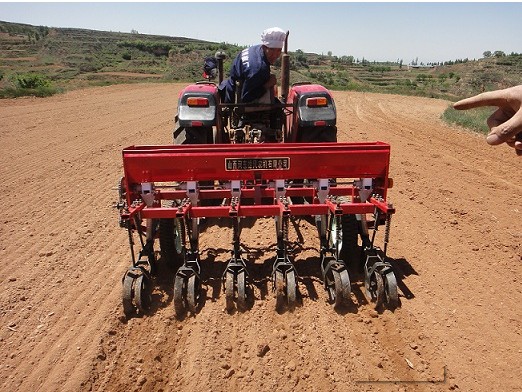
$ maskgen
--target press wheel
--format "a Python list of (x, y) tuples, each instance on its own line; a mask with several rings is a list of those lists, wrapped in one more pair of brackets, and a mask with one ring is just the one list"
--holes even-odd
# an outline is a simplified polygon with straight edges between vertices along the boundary
[(387, 306), (390, 310), (394, 310), (398, 307), (399, 301), (398, 294), (397, 281), (394, 273), (391, 271), (385, 274), (383, 278), (384, 282), (384, 290), (385, 298)]
[(383, 302), (384, 298), (384, 286), (383, 279), (381, 275), (378, 271), (374, 270), (370, 275), (366, 275), (365, 282), (365, 289), (366, 295), (368, 302), (371, 302), (375, 304), (375, 309), (381, 306)]
[(284, 276), (282, 271), (276, 270), (275, 273), (275, 284), (276, 306), (276, 310), (280, 310), (283, 308), (285, 300), (285, 287)]
[(186, 310), (184, 294), (185, 284), (185, 277), (181, 275), (177, 274), (174, 280), (174, 287), (173, 300), (175, 312), (176, 316), (180, 317)]
[(226, 308), (227, 312), (232, 312), (235, 306), (234, 305), (234, 275), (232, 271), (227, 271), (225, 275), (225, 292)]
[(133, 295), (134, 277), (129, 275), (127, 271), (124, 277), (123, 282), (123, 290), (122, 301), (124, 313), (126, 317), (130, 317), (136, 314), (136, 308), (133, 303)]
[(296, 306), (297, 296), (297, 283), (295, 270), (292, 269), (286, 272), (286, 291), (288, 303), (289, 308), (292, 309)]
[(197, 310), (199, 299), (199, 279), (194, 273), (188, 278), (187, 287), (187, 304), (189, 311), (195, 314)]
[(335, 287), (336, 287), (333, 273), (333, 269), (332, 267), (334, 263), (334, 261), (329, 261), (325, 269), (326, 273), (323, 272), (323, 277), (325, 285), (326, 288), (329, 295), (329, 298), (330, 302), (334, 302), (336, 297), (336, 292)]
[(379, 307), (383, 304), (384, 300), (385, 293), (384, 292), (384, 287), (383, 278), (381, 274), (379, 272), (375, 271), (373, 275), (375, 280), (375, 289), (374, 287), (375, 293), (374, 291), (375, 299), (375, 308)]
[(239, 272), (237, 276), (237, 306), (238, 310), (242, 311), (246, 310), (247, 304), (246, 305), (247, 300), (246, 287), (246, 273), (243, 269), (243, 271)]
[(151, 301), (152, 303), (151, 296), (151, 290), (149, 278), (143, 274), (134, 279), (134, 301), (138, 309), (142, 313), (144, 313), (150, 309)]
[(334, 269), (332, 272), (334, 281), (334, 291), (335, 295), (334, 300), (334, 307), (348, 304), (351, 299), (350, 295), (351, 293), (351, 288), (348, 271), (346, 269), (338, 270)]

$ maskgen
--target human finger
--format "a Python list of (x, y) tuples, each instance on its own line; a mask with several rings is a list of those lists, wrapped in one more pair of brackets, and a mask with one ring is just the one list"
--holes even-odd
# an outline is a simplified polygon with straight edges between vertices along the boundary
[(517, 135), (517, 139), (512, 139), (506, 142), (506, 144), (514, 149), (517, 156), (522, 156), (522, 132)]
[(522, 110), (519, 110), (515, 115), (508, 120), (492, 128), (490, 133), (486, 139), (487, 143), (491, 145), (497, 145), (506, 142), (514, 140), (518, 134), (522, 132)]
[(522, 142), (518, 142), (518, 141), (513, 144), (515, 145), (511, 145), (515, 150), (515, 151), (518, 156), (522, 156)]
[(495, 127), (496, 127), (510, 119), (513, 115), (507, 115), (504, 110), (501, 109), (503, 108), (499, 108), (489, 116), (486, 122), (490, 130)]
[(514, 147), (516, 152), (518, 156), (522, 156), (522, 132), (521, 132), (517, 134), (515, 143)]
[(480, 94), (469, 98), (464, 99), (454, 103), (453, 108), (457, 110), (465, 110), (478, 107), (487, 106), (496, 106), (500, 107), (506, 105), (508, 100), (507, 94), (505, 90), (495, 90), (497, 91), (485, 92)]

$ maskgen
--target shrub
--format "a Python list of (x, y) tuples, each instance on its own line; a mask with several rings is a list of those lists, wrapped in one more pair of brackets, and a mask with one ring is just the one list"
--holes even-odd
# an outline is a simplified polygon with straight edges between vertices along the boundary
[(23, 74), (13, 75), (9, 77), (13, 87), (6, 88), (0, 91), (0, 98), (13, 98), (23, 96), (32, 96), (43, 97), (50, 96), (60, 91), (52, 86), (50, 79), (41, 74)]
[(50, 81), (46, 76), (38, 74), (21, 74), (16, 76), (16, 83), (19, 88), (24, 89), (35, 89), (43, 87), (50, 87), (51, 83)]

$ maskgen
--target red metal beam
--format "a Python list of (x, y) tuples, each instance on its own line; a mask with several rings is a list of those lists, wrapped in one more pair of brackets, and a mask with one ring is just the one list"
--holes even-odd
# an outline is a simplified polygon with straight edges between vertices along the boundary
[[(388, 180), (390, 145), (380, 142), (363, 143), (301, 143), (273, 144), (133, 146), (123, 150), (123, 162), (129, 212), (125, 217), (139, 212), (143, 218), (172, 218), (186, 215), (192, 217), (228, 217), (232, 214), (244, 217), (277, 216), (285, 212), (292, 215), (319, 215), (337, 211), (346, 214), (372, 213), (377, 208), (386, 214), (395, 210), (385, 202)], [(217, 180), (230, 185), (230, 181), (241, 180), (240, 199), (234, 211), (230, 205), (220, 206), (196, 206), (189, 203), (181, 208), (146, 207), (144, 203), (132, 205), (134, 201), (140, 199), (139, 188), (140, 183), (181, 183), (189, 181), (211, 181)], [(296, 180), (325, 178), (347, 179), (374, 178), (374, 190), (378, 191), (378, 198), (371, 197), (367, 203), (353, 202), (339, 204), (326, 200), (323, 204), (318, 201), (318, 190), (310, 186), (285, 188), (281, 193), (288, 197), (300, 196), (311, 198), (313, 204), (295, 204), (283, 205), (280, 200), (275, 200), (278, 191), (268, 183), (274, 180)], [(232, 198), (233, 192), (229, 189), (202, 189), (198, 193), (198, 200)], [(157, 186), (154, 199), (187, 199), (186, 191)], [(341, 182), (335, 186), (331, 186), (328, 192), (329, 196), (357, 196), (359, 191), (351, 183), (345, 184)], [(245, 205), (246, 200), (254, 200), (256, 205)]]
[(137, 146), (129, 147), (123, 150), (124, 173), (128, 183), (183, 181), (234, 180), (265, 180), (311, 178), (387, 178), (390, 153), (390, 145), (380, 142), (371, 143), (297, 143), (279, 144), (199, 145)]

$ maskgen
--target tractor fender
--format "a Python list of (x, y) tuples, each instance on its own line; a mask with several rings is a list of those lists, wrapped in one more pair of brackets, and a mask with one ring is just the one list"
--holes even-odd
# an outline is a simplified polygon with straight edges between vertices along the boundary
[[(289, 133), (287, 140), (295, 142), (305, 141), (316, 142), (336, 141), (336, 110), (335, 103), (331, 94), (326, 88), (320, 85), (307, 83), (292, 86), (289, 94), (288, 103), (293, 104), (293, 113), (287, 124), (287, 129)], [(315, 106), (311, 103), (320, 98), (323, 104)]]
[(209, 82), (203, 82), (190, 85), (181, 91), (178, 100), (178, 112), (176, 116), (179, 127), (189, 127), (193, 128), (202, 127), (211, 127), (216, 124), (218, 97), (218, 90), (216, 84)]

